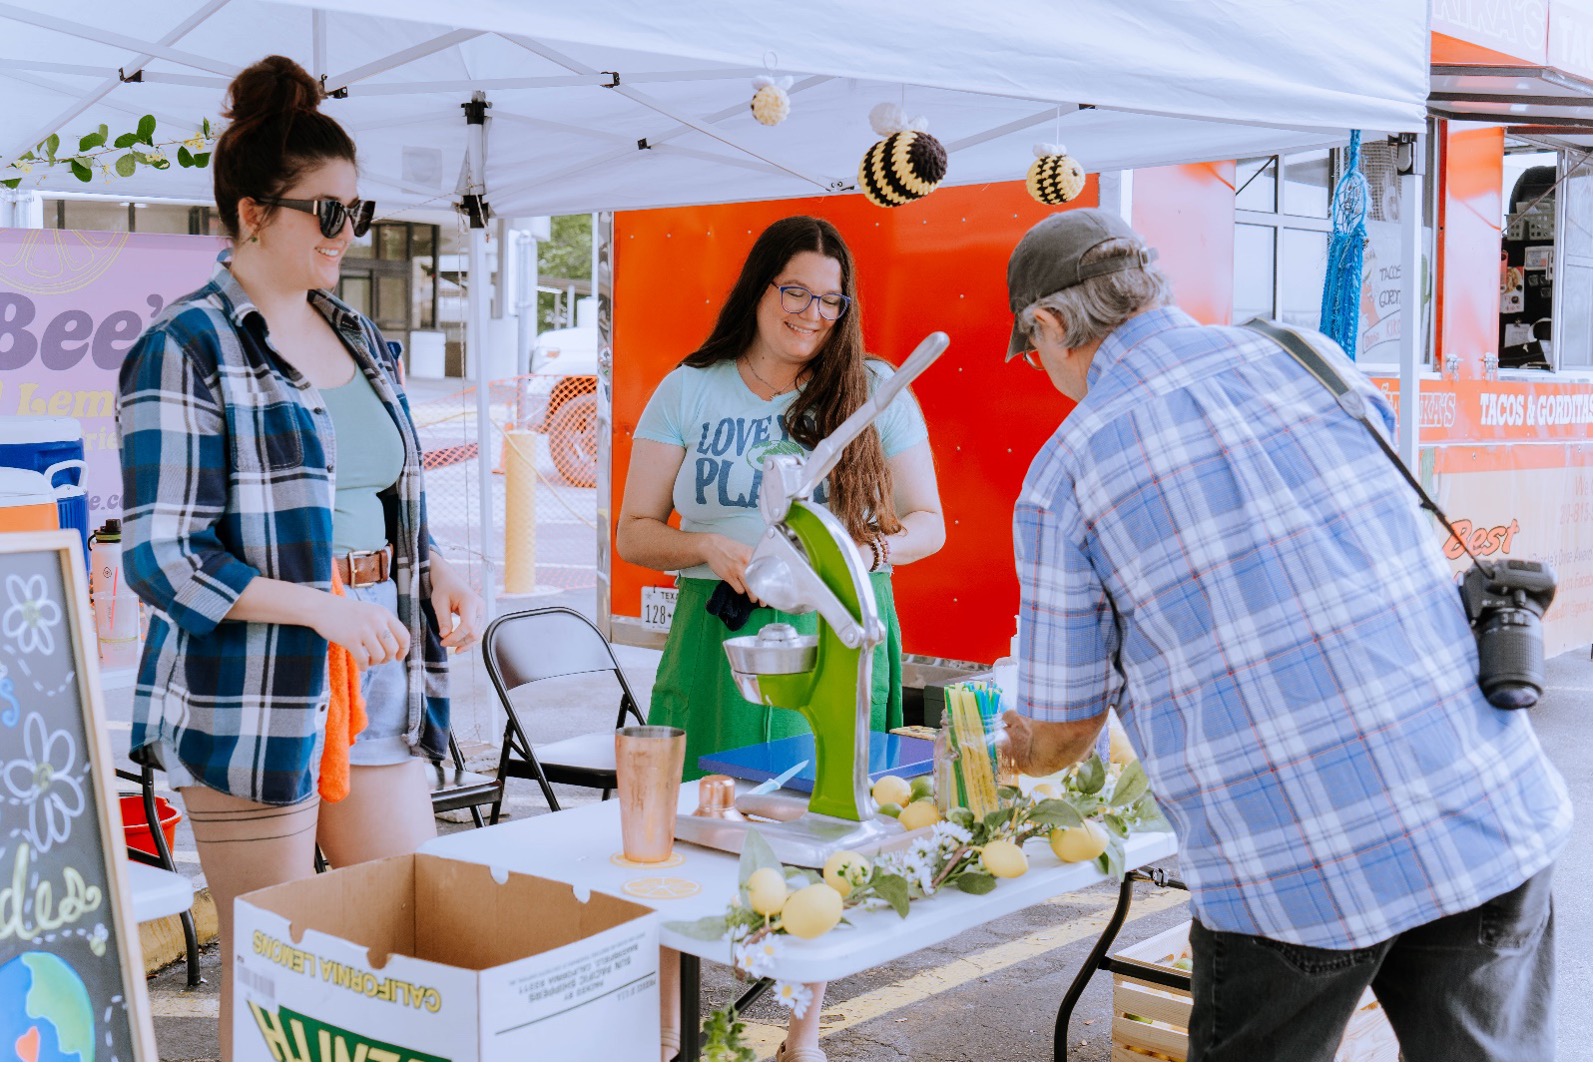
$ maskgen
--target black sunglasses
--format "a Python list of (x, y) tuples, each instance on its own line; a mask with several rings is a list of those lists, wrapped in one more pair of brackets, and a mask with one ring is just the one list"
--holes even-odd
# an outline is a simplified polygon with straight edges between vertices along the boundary
[(354, 237), (361, 238), (367, 233), (374, 219), (375, 202), (371, 200), (354, 200), (348, 204), (330, 199), (305, 200), (301, 199), (260, 199), (258, 203), (292, 209), (314, 215), (318, 220), (322, 235), (329, 239), (337, 237), (341, 232), (346, 220), (352, 221)]

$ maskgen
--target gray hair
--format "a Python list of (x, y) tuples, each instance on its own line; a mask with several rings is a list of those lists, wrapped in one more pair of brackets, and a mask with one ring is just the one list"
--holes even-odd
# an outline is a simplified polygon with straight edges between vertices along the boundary
[[(1167, 277), (1153, 266), (1146, 265), (1086, 279), (1079, 284), (1042, 297), (1019, 312), (1019, 324), (1033, 337), (1037, 328), (1036, 311), (1044, 308), (1057, 315), (1064, 326), (1062, 345), (1067, 348), (1079, 348), (1094, 340), (1105, 338), (1126, 321), (1143, 312), (1172, 303), (1172, 290)], [(1081, 258), (1081, 266), (1106, 258), (1138, 251), (1142, 246), (1139, 242), (1127, 239), (1111, 239), (1087, 251)]]

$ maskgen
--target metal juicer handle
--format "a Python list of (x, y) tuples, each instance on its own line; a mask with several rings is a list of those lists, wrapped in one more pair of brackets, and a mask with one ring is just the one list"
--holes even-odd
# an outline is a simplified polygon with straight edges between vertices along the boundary
[(804, 464), (796, 492), (789, 495), (789, 499), (809, 499), (838, 463), (845, 448), (864, 431), (877, 416), (888, 408), (899, 392), (931, 365), (949, 347), (950, 339), (944, 332), (936, 331), (924, 338), (905, 362), (871, 397), (828, 436), (817, 444)]

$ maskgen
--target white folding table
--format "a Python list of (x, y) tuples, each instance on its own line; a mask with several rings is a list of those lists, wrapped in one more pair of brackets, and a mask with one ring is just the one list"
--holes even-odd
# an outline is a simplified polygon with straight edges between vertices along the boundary
[[(618, 801), (610, 801), (439, 837), (421, 848), (426, 853), (556, 880), (626, 898), (640, 899), (654, 907), (664, 922), (696, 919), (722, 914), (737, 888), (738, 856), (677, 841), (672, 863), (642, 867), (622, 858)], [(1062, 863), (1037, 839), (1025, 849), (1031, 865), (1025, 876), (1000, 882), (992, 892), (977, 896), (951, 888), (914, 903), (906, 919), (889, 909), (848, 911), (850, 925), (810, 941), (784, 937), (779, 977), (804, 983), (836, 980), (882, 965), (1053, 897), (1106, 880), (1094, 863)], [(695, 1059), (700, 1020), (698, 998), (700, 958), (730, 964), (730, 940), (706, 941), (661, 926), (661, 944), (682, 953), (682, 1062)], [(1173, 833), (1136, 833), (1127, 842), (1127, 870), (1169, 858), (1177, 851)], [(690, 814), (697, 802), (696, 784), (681, 788), (679, 811)]]

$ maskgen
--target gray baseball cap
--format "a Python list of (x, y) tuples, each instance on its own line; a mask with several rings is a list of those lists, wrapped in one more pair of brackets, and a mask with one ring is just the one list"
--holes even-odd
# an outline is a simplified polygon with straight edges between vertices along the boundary
[[(1007, 278), (1011, 310), (1016, 315), (1007, 355), (1008, 360), (1032, 347), (1017, 317), (1020, 312), (1040, 298), (1074, 286), (1090, 278), (1129, 269), (1140, 269), (1156, 258), (1156, 250), (1145, 247), (1141, 239), (1120, 216), (1097, 208), (1082, 208), (1055, 213), (1032, 227), (1016, 246), (1009, 260)], [(1135, 252), (1114, 256), (1082, 266), (1080, 258), (1103, 242), (1117, 239), (1133, 240), (1140, 246)]]

